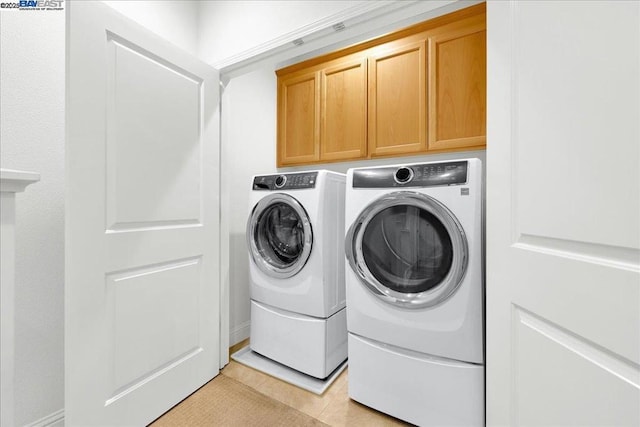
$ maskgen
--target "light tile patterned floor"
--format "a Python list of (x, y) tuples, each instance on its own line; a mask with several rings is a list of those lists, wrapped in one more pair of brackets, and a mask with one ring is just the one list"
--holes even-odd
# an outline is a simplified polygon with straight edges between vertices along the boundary
[(238, 363), (233, 360), (222, 370), (221, 374), (239, 381), (265, 395), (298, 410), (331, 426), (406, 426), (406, 423), (369, 408), (349, 399), (347, 390), (348, 384), (348, 368), (342, 373), (322, 396), (317, 395), (297, 387)]
[[(369, 427), (388, 426), (407, 426), (408, 424), (355, 402), (348, 397), (348, 368), (341, 374), (323, 395), (319, 396), (241, 364), (231, 360), (229, 364), (221, 371), (220, 375), (226, 376), (239, 382), (276, 401), (283, 403), (320, 421), (331, 426), (365, 426)], [(230, 348), (231, 354), (248, 344), (248, 339)], [(198, 392), (186, 399), (197, 398)]]

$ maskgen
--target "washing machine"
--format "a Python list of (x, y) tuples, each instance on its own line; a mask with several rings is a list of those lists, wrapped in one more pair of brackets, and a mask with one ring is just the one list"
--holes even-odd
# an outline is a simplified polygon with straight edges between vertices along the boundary
[(484, 426), (483, 215), (483, 195), (481, 161), (477, 158), (451, 161), (351, 169), (347, 172), (345, 249), (347, 262), (346, 276), (349, 359), (348, 383), (350, 397), (363, 404), (414, 424), (428, 426)]
[(344, 272), (344, 223), (345, 175), (324, 170), (254, 176), (252, 180), (251, 209), (247, 225), (251, 306), (251, 333), (250, 346), (253, 351), (313, 377), (325, 378), (347, 358), (347, 341)]

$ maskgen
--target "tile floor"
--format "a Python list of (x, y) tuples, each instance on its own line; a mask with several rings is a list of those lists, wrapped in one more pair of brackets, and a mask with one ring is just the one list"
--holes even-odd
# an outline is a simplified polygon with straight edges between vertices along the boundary
[(319, 396), (231, 360), (229, 364), (222, 370), (221, 374), (232, 378), (271, 398), (281, 402), (329, 425), (334, 426), (403, 426), (408, 424), (367, 407), (349, 399), (347, 389), (347, 376), (348, 368), (341, 374), (323, 395)]
[[(331, 426), (365, 426), (370, 427), (385, 426), (408, 426), (404, 422), (374, 410), (349, 399), (347, 390), (348, 384), (347, 368), (335, 381), (324, 394), (320, 396), (302, 389), (236, 362), (232, 360), (221, 372), (222, 375), (232, 378), (273, 399), (291, 407)], [(246, 345), (246, 341), (233, 346), (230, 350), (231, 354)]]

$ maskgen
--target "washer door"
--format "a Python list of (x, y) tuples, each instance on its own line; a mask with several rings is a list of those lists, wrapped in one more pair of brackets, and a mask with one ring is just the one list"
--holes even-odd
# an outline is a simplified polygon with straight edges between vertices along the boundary
[(313, 236), (310, 221), (304, 209), (296, 199), (286, 194), (280, 193), (273, 193), (262, 199), (255, 206), (249, 218), (247, 226), (247, 235), (249, 251), (253, 262), (266, 274), (275, 278), (286, 278), (294, 276), (304, 267), (311, 253)]
[(465, 275), (468, 259), (468, 244), (463, 228), (455, 217), (443, 204), (431, 197), (416, 192), (400, 191), (383, 196), (367, 206), (348, 231), (345, 243), (346, 255), (351, 267), (364, 285), (378, 297), (387, 302), (401, 307), (420, 308), (433, 306), (445, 300), (455, 292)]

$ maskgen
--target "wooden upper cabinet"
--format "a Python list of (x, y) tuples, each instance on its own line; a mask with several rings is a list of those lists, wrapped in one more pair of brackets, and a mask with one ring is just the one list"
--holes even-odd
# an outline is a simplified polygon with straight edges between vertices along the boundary
[(403, 39), (380, 46), (369, 59), (369, 109), (368, 113), (369, 141), (369, 151), (372, 156), (394, 155), (421, 152), (426, 150), (426, 48), (424, 40), (408, 43)]
[(319, 118), (320, 104), (319, 90), (320, 80), (317, 71), (279, 80), (278, 99), (278, 145), (277, 160), (278, 166), (283, 166), (304, 163), (316, 162), (320, 159), (319, 144)]
[(278, 143), (277, 154), (277, 167), (327, 162), (485, 148), (486, 141), (486, 5), (481, 3), (354, 46), (278, 70)]
[(428, 38), (429, 50), (429, 135), (428, 150), (438, 150), (483, 147), (486, 142), (486, 28), (484, 16), (465, 20), (439, 29)]
[(328, 161), (365, 158), (367, 154), (367, 84), (366, 59), (361, 58), (354, 60), (348, 60), (321, 71), (321, 118), (320, 141), (320, 159)]

